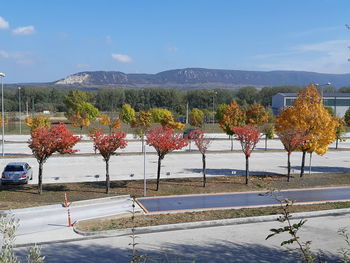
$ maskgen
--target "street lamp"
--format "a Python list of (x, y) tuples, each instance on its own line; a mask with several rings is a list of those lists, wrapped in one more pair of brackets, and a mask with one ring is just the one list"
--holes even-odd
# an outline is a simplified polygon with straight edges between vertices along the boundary
[(19, 97), (19, 131), (21, 135), (21, 95), (20, 97), (21, 93), (20, 90), (21, 92), (21, 87), (18, 87)]
[(217, 96), (217, 92), (215, 90), (213, 93), (213, 103), (212, 107), (213, 115), (212, 124), (214, 129), (215, 118), (215, 114), (214, 103), (214, 98), (216, 94)]
[(316, 88), (317, 87), (320, 87), (321, 89), (321, 96), (323, 101), (323, 87), (326, 86), (330, 86), (331, 84), (331, 82), (328, 82), (324, 84), (319, 84), (315, 83)]
[(4, 106), (3, 89), (3, 79), (6, 75), (5, 74), (0, 72), (1, 82), (1, 97), (2, 113), (2, 122), (1, 120), (2, 128), (2, 156), (4, 156)]

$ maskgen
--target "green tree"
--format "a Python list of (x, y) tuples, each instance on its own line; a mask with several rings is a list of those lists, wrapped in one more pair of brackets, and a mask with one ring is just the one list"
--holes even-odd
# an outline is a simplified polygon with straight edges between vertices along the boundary
[(89, 126), (92, 120), (96, 120), (96, 119), (99, 115), (99, 110), (96, 108), (90, 103), (86, 102), (82, 102), (75, 107), (74, 111), (70, 113), (68, 119), (72, 122), (73, 126), (80, 127), (81, 131), (83, 127)]
[(350, 106), (345, 113), (344, 118), (344, 120), (347, 126), (350, 126)]
[(130, 104), (124, 104), (122, 107), (121, 111), (119, 115), (120, 119), (125, 123), (129, 123), (130, 124), (135, 118), (135, 111), (131, 106)]
[(189, 116), (189, 121), (190, 125), (197, 127), (202, 127), (204, 122), (204, 112), (197, 108), (193, 108), (190, 113)]

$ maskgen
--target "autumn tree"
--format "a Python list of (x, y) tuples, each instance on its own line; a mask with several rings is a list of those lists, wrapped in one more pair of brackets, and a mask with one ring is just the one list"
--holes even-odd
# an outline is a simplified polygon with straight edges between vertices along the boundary
[(305, 135), (305, 142), (299, 148), (302, 152), (302, 160), (300, 176), (301, 178), (304, 174), (305, 160), (306, 152), (311, 154), (315, 152), (320, 155), (325, 154), (328, 149), (328, 146), (336, 139), (336, 128), (338, 123), (323, 106), (322, 99), (314, 84), (311, 84), (305, 89), (301, 91), (297, 94), (297, 98), (293, 106), (289, 107), (288, 114), (285, 114), (283, 118), (281, 117), (278, 125), (281, 126), (275, 129), (279, 132), (285, 129), (287, 130), (291, 128), (298, 130)]
[(191, 132), (189, 137), (193, 139), (199, 151), (202, 155), (202, 165), (203, 183), (203, 187), (207, 186), (206, 185), (206, 153), (210, 144), (211, 141), (205, 137), (203, 132), (199, 130), (195, 130)]
[(223, 112), (219, 113), (217, 111), (217, 117), (221, 117), (218, 120), (221, 128), (226, 134), (230, 136), (231, 142), (231, 151), (233, 150), (233, 146), (232, 135), (234, 135), (234, 131), (231, 127), (237, 127), (241, 126), (245, 124), (245, 115), (244, 111), (242, 111), (236, 101), (232, 100), (232, 102), (227, 106), (228, 107), (224, 106), (219, 109)]
[(37, 160), (39, 164), (38, 181), (38, 191), (40, 195), (42, 192), (42, 185), (43, 165), (52, 154), (57, 153), (63, 154), (67, 154), (73, 153), (77, 151), (72, 149), (77, 142), (81, 140), (79, 136), (74, 136), (72, 132), (68, 130), (64, 124), (60, 124), (50, 128), (46, 127), (39, 127), (31, 131), (31, 137), (29, 141), (29, 148), (31, 149), (34, 156)]
[(96, 119), (99, 115), (99, 110), (90, 103), (86, 102), (79, 103), (81, 104), (76, 105), (75, 109), (73, 109), (68, 117), (69, 120), (71, 121), (73, 126), (81, 128), (80, 129), (82, 133), (82, 128), (90, 125), (92, 120), (96, 120)]
[(122, 121), (122, 122), (130, 124), (134, 119), (135, 117), (135, 110), (128, 104), (124, 104), (122, 107), (121, 112), (120, 110), (119, 116)]
[(295, 128), (291, 127), (290, 127), (286, 129), (282, 127), (279, 126), (279, 122), (284, 116), (284, 115), (288, 114), (288, 109), (290, 108), (286, 108), (279, 116), (276, 120), (277, 124), (276, 125), (278, 128), (277, 134), (279, 138), (284, 146), (284, 148), (287, 152), (287, 180), (289, 183), (290, 179), (291, 164), (290, 159), (291, 153), (299, 148), (305, 141), (305, 137), (302, 131), (296, 130)]
[(346, 132), (346, 126), (344, 118), (338, 117), (334, 117), (338, 124), (336, 128), (336, 149), (338, 149), (338, 145), (339, 141), (341, 142), (345, 141), (344, 132)]
[(189, 121), (190, 125), (197, 127), (202, 127), (204, 122), (204, 112), (197, 108), (193, 108), (190, 113), (189, 116)]
[(150, 111), (152, 115), (152, 119), (154, 123), (160, 123), (162, 127), (168, 127), (172, 129), (176, 129), (181, 130), (184, 128), (184, 124), (174, 121), (174, 118), (171, 112), (171, 111), (168, 110), (163, 108), (152, 108)]
[(258, 126), (262, 126), (263, 124), (267, 123), (269, 118), (268, 113), (264, 107), (262, 105), (258, 104), (252, 104), (248, 106), (248, 107), (245, 114), (246, 114), (246, 123), (249, 124)]
[(94, 151), (98, 150), (105, 162), (106, 166), (106, 194), (109, 194), (110, 190), (110, 185), (109, 164), (110, 156), (118, 154), (116, 152), (117, 149), (122, 149), (126, 147), (127, 145), (127, 141), (125, 140), (126, 134), (126, 133), (122, 131), (114, 132), (110, 133), (112, 134), (104, 134), (104, 133), (100, 131), (96, 131), (95, 133), (91, 134), (90, 135), (93, 140), (94, 144)]
[(350, 126), (350, 106), (345, 113), (344, 118), (344, 120), (347, 126)]
[(108, 126), (109, 130), (109, 134), (111, 134), (113, 129), (119, 129), (121, 126), (121, 120), (117, 117), (119, 116), (109, 116), (105, 114), (100, 114), (99, 118), (99, 123), (103, 125)]
[(141, 111), (137, 113), (136, 114), (134, 119), (131, 123), (131, 127), (135, 130), (135, 133), (141, 138), (142, 144), (142, 153), (145, 149), (144, 148), (144, 139), (145, 135), (151, 126), (152, 124), (152, 114), (148, 111)]
[(34, 117), (29, 117), (29, 116), (25, 118), (25, 124), (29, 127), (31, 131), (39, 127), (50, 127), (51, 125), (51, 123), (49, 117), (44, 115), (37, 115)]
[(166, 154), (175, 150), (181, 149), (187, 145), (187, 139), (182, 138), (182, 134), (175, 133), (175, 130), (168, 127), (157, 127), (150, 130), (146, 135), (147, 141), (146, 139), (147, 144), (154, 147), (157, 153), (158, 157), (157, 181), (156, 191), (158, 191), (160, 178), (161, 162), (164, 158)]
[(244, 125), (246, 126), (238, 127), (233, 127), (232, 129), (235, 135), (237, 140), (239, 140), (242, 148), (243, 153), (245, 154), (246, 164), (245, 183), (248, 184), (249, 172), (249, 158), (256, 145), (259, 141), (260, 135), (260, 131), (253, 126), (251, 125)]

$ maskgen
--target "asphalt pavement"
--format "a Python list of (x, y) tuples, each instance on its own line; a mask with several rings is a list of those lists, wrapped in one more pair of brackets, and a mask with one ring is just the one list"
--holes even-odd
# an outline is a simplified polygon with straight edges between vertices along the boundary
[[(268, 195), (264, 195), (264, 192), (247, 192), (243, 193), (234, 193), (212, 194), (200, 194), (180, 196), (174, 196), (139, 198), (136, 200), (146, 213), (155, 213), (164, 212), (203, 210), (229, 208), (250, 207), (267, 206), (280, 204), (277, 200)], [(275, 193), (279, 200), (289, 199), (295, 201), (296, 204), (309, 203), (315, 203), (341, 201), (350, 201), (350, 187), (335, 187), (333, 188), (306, 189), (282, 191)]]

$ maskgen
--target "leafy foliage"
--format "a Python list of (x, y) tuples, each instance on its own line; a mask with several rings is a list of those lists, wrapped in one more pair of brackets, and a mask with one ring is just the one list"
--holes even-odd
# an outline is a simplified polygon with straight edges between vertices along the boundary
[(249, 158), (256, 145), (259, 141), (260, 137), (260, 131), (253, 126), (251, 125), (244, 125), (246, 126), (238, 127), (233, 127), (232, 129), (235, 134), (237, 140), (239, 140), (242, 148), (243, 153), (245, 154), (246, 160), (246, 184), (248, 184), (249, 170)]
[(39, 127), (50, 127), (51, 125), (51, 123), (49, 117), (44, 115), (37, 115), (34, 117), (29, 117), (29, 116), (25, 118), (25, 122), (27, 126), (28, 126), (33, 130)]
[(202, 155), (202, 162), (203, 166), (202, 170), (203, 176), (203, 187), (205, 187), (206, 183), (206, 153), (211, 142), (209, 139), (205, 138), (205, 136), (203, 132), (199, 130), (193, 130), (188, 137), (194, 140), (195, 143), (199, 151)]
[(268, 113), (262, 105), (258, 104), (252, 104), (250, 105), (249, 105), (247, 110), (246, 113), (246, 123), (249, 124), (260, 126), (268, 122), (268, 117), (269, 119)]
[(106, 193), (108, 194), (110, 190), (109, 164), (110, 157), (113, 155), (116, 155), (116, 150), (125, 148), (127, 145), (127, 141), (125, 140), (126, 134), (126, 133), (122, 131), (114, 132), (108, 135), (100, 131), (97, 131), (90, 135), (94, 143), (94, 148), (95, 152), (98, 151), (104, 159), (104, 160), (106, 164)]
[(121, 111), (119, 115), (120, 119), (125, 123), (130, 123), (134, 120), (135, 116), (135, 110), (128, 104), (124, 104), (122, 107)]
[(33, 155), (37, 160), (39, 164), (39, 171), (38, 178), (39, 176), (38, 190), (41, 195), (42, 192), (42, 173), (43, 165), (50, 156), (55, 153), (66, 154), (77, 152), (78, 151), (73, 149), (74, 145), (81, 139), (79, 136), (74, 136), (72, 132), (67, 129), (64, 124), (60, 124), (51, 128), (45, 127), (39, 127), (31, 131), (31, 137), (29, 141), (29, 147), (32, 151)]
[(175, 130), (168, 127), (157, 127), (152, 129), (148, 132), (146, 136), (147, 140), (146, 139), (147, 144), (154, 147), (157, 153), (158, 157), (158, 161), (157, 182), (157, 191), (159, 188), (160, 172), (161, 164), (161, 160), (164, 159), (165, 155), (172, 151), (180, 149), (186, 146), (188, 142), (186, 138), (182, 138), (182, 134), (175, 133)]
[(245, 124), (245, 115), (244, 111), (242, 111), (236, 101), (233, 100), (227, 107), (222, 107), (222, 113), (216, 115), (218, 115), (222, 114), (222, 119), (219, 120), (219, 124), (222, 129), (225, 133), (229, 135), (233, 135), (234, 133), (233, 129), (231, 128), (234, 127), (241, 126)]
[(109, 127), (110, 133), (111, 133), (113, 129), (119, 129), (121, 126), (121, 120), (116, 116), (109, 116), (105, 114), (100, 114), (100, 118), (99, 123), (103, 125), (105, 125)]
[(202, 126), (204, 122), (204, 112), (197, 108), (193, 108), (190, 113), (189, 116), (189, 121), (190, 125), (197, 127), (202, 127)]

